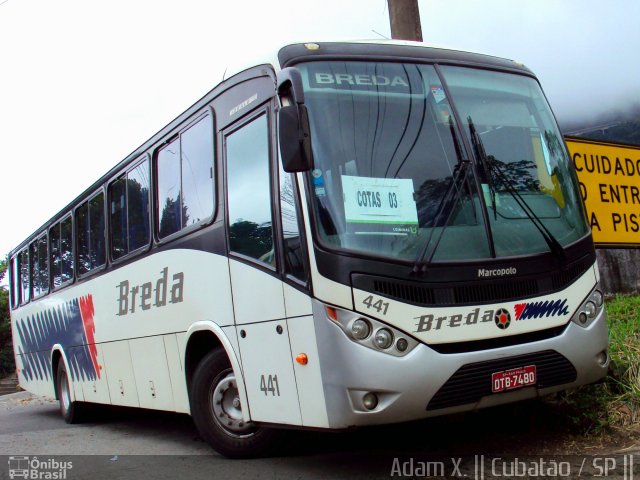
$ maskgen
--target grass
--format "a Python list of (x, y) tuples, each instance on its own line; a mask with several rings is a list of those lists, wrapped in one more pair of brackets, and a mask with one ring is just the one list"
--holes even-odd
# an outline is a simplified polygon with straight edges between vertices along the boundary
[(556, 400), (559, 407), (566, 410), (566, 417), (581, 435), (590, 435), (635, 428), (640, 418), (640, 296), (619, 295), (606, 300), (605, 304), (609, 327), (609, 352), (611, 359), (609, 374), (604, 382), (598, 384), (585, 386), (578, 389), (560, 394)]

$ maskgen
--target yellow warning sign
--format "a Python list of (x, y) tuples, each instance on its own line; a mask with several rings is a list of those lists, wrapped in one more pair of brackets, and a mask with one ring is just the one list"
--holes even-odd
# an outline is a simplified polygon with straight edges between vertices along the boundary
[(598, 246), (608, 246), (631, 247), (640, 246), (640, 146), (597, 142), (567, 136), (565, 140), (579, 180), (582, 198), (585, 204), (593, 235), (594, 243)]

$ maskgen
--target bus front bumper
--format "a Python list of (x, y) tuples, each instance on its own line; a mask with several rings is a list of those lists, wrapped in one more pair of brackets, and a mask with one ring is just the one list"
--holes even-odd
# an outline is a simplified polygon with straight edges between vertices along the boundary
[[(324, 319), (320, 307), (317, 303), (314, 307), (315, 327), (319, 348), (321, 371), (329, 428), (339, 429), (348, 427), (401, 422), (478, 409), (547, 395), (551, 393), (595, 382), (606, 376), (609, 364), (607, 323), (604, 309), (586, 329), (570, 321), (562, 334), (548, 339), (500, 348), (452, 354), (442, 354), (421, 343), (404, 357), (397, 357), (365, 347), (350, 340), (338, 326)], [(537, 378), (536, 385), (498, 393), (491, 393), (491, 372), (523, 367), (536, 364)], [(373, 409), (365, 407), (364, 396), (370, 393), (376, 394), (377, 404)]]

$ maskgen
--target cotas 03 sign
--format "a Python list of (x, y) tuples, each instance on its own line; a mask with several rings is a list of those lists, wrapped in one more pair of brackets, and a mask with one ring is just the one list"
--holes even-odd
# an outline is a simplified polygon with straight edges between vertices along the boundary
[(169, 279), (168, 267), (165, 267), (160, 273), (159, 278), (154, 281), (145, 282), (139, 285), (131, 285), (130, 280), (124, 280), (116, 286), (119, 292), (118, 303), (118, 311), (117, 315), (121, 316), (135, 313), (136, 309), (145, 310), (149, 310), (153, 307), (164, 307), (168, 303), (175, 304), (183, 301), (184, 283), (184, 272), (173, 273)]
[(579, 181), (581, 194), (584, 201), (596, 246), (640, 246), (640, 146), (596, 142), (575, 138), (565, 138)]

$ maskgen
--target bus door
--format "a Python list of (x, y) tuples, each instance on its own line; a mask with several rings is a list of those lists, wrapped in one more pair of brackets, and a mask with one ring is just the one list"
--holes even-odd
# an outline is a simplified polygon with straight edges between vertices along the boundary
[(226, 167), (227, 223), (230, 273), (235, 322), (251, 418), (257, 421), (300, 425), (301, 418), (286, 316), (284, 286), (277, 269), (278, 252), (274, 224), (273, 187), (277, 188), (273, 173), (273, 144), (271, 108), (267, 106), (242, 119), (223, 131), (223, 144)]

